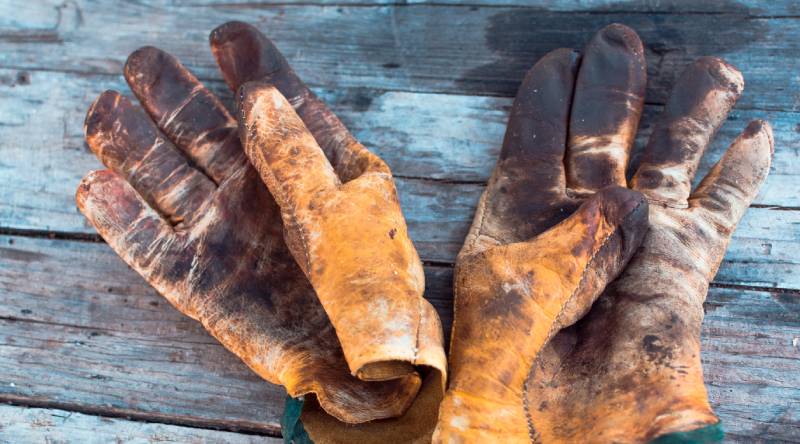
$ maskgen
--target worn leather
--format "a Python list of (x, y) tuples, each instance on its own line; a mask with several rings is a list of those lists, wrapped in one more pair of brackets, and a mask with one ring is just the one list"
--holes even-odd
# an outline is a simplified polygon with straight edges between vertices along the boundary
[[(455, 282), (456, 307), (450, 355), (450, 384), (440, 411), (434, 442), (645, 442), (672, 432), (691, 430), (719, 422), (711, 410), (703, 383), (699, 343), (702, 303), (734, 228), (769, 171), (772, 136), (768, 123), (752, 122), (693, 193), (690, 186), (702, 154), (743, 88), (741, 74), (720, 59), (704, 58), (689, 67), (677, 83), (630, 186), (641, 193), (606, 186), (628, 187), (625, 172), (643, 105), (646, 72), (642, 44), (633, 30), (617, 24), (602, 29), (589, 43), (582, 56), (570, 50), (559, 49), (543, 57), (528, 73), (515, 99), (501, 154), (457, 262)], [(647, 219), (640, 214), (647, 205), (633, 205), (643, 194), (649, 204)], [(604, 245), (604, 238), (621, 240)], [(624, 268), (620, 278), (605, 287)]]
[[(148, 46), (132, 53), (125, 67), (125, 77), (144, 111), (116, 92), (106, 91), (90, 106), (85, 127), (88, 145), (108, 169), (87, 174), (77, 190), (77, 205), (112, 248), (180, 311), (199, 321), (215, 337), (265, 380), (285, 386), (291, 396), (315, 395), (317, 405), (339, 423), (360, 423), (402, 415), (409, 407), (423, 384), (420, 371), (425, 374), (435, 371), (413, 365), (430, 365), (439, 372), (438, 391), (441, 398), (444, 374), (441, 327), (434, 311), (422, 298), (421, 266), (407, 235), (396, 201), (386, 204), (395, 212), (385, 222), (397, 230), (394, 240), (383, 226), (384, 244), (401, 245), (388, 264), (405, 266), (394, 287), (404, 290), (395, 304), (392, 291), (375, 306), (362, 306), (358, 316), (376, 324), (396, 321), (397, 339), (368, 334), (361, 342), (370, 353), (360, 355), (352, 373), (338, 336), (304, 271), (309, 269), (308, 261), (299, 266), (287, 245), (280, 210), (255, 168), (247, 161), (239, 139), (237, 123), (220, 101), (172, 56)], [(363, 165), (362, 148), (334, 143), (348, 139), (338, 132), (342, 126), (318, 100), (308, 108), (309, 116), (323, 114), (330, 119), (327, 126), (315, 121), (320, 132), (329, 129), (331, 153), (341, 157), (329, 171), (346, 178)], [(314, 267), (335, 269), (341, 254), (349, 254), (347, 248), (327, 250)], [(369, 192), (391, 200), (393, 187)], [(382, 341), (405, 340), (404, 347), (386, 347)], [(352, 329), (350, 338), (365, 331)], [(294, 87), (306, 89), (298, 79)], [(391, 283), (391, 276), (379, 276)]]
[(437, 370), (444, 385), (446, 361), (442, 344), (441, 323), (432, 305), (423, 298), (424, 276), (421, 262), (409, 237), (390, 170), (385, 163), (355, 140), (338, 119), (300, 80), (274, 45), (251, 25), (232, 21), (212, 32), (212, 49), (229, 84), (238, 88), (238, 113), (241, 139), (246, 153), (281, 208), (288, 246), (314, 287), (320, 300), (335, 328), (352, 373), (363, 380), (384, 380), (416, 374), (415, 365)]
[(582, 321), (553, 340), (533, 370), (525, 399), (533, 407), (532, 428), (537, 442), (605, 442), (644, 443), (671, 433), (689, 431), (719, 423), (710, 406), (704, 382), (700, 357), (700, 330), (704, 312), (702, 305), (735, 228), (769, 172), (773, 143), (770, 125), (762, 121), (752, 121), (692, 193), (691, 184), (701, 156), (744, 87), (739, 71), (718, 58), (704, 58), (689, 66), (674, 86), (673, 92), (645, 150), (642, 162), (630, 185), (647, 196), (650, 203), (650, 228), (642, 245), (618, 280), (613, 282)]
[(299, 78), (273, 43), (252, 26), (241, 22), (229, 22), (211, 32), (212, 51), (229, 86), (238, 92), (242, 139), (251, 159), (282, 205), (285, 226), (294, 228), (286, 231), (287, 242), (312, 282), (331, 319), (343, 327), (335, 329), (342, 344), (351, 344), (352, 360), (348, 359), (351, 371), (364, 379), (382, 379), (409, 372), (422, 377), (422, 388), (405, 414), (396, 418), (353, 425), (345, 424), (321, 410), (313, 400), (304, 404), (302, 420), (306, 430), (315, 443), (428, 442), (435, 424), (438, 405), (443, 395), (446, 375), (440, 320), (429, 303), (420, 298), (424, 282), (418, 258), (408, 237), (390, 172), (383, 162), (358, 143), (339, 120)]

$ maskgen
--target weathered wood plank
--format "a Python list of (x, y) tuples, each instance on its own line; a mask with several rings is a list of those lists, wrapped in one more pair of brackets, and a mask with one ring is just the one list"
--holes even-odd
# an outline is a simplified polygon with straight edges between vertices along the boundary
[[(380, 91), (361, 89), (342, 89), (323, 93), (359, 137), (386, 159), (398, 177), (397, 183), (413, 238), (424, 260), (452, 263), (468, 229), (482, 186), (493, 166), (503, 134), (509, 99)], [(75, 208), (73, 194), (82, 175), (101, 166), (83, 143), (82, 124), (85, 109), (99, 91), (106, 88), (126, 89), (120, 78), (53, 73), (0, 70), (0, 90), (8, 99), (0, 107), (7, 112), (0, 113), (0, 190), (0, 227), (8, 228), (81, 233), (95, 233)], [(722, 282), (800, 289), (800, 258), (794, 253), (800, 234), (800, 212), (753, 207), (738, 229), (718, 278)], [(757, 202), (762, 205), (800, 206), (800, 196), (796, 192), (800, 169), (797, 159), (800, 147), (794, 126), (800, 117), (797, 113), (770, 112), (768, 116), (775, 124), (777, 146), (774, 170)], [(707, 158), (703, 171), (720, 156), (725, 146), (746, 121), (763, 113), (739, 111), (725, 127)], [(426, 176), (442, 180), (436, 181), (413, 179)], [(224, 93), (224, 87), (216, 81), (214, 88)]]
[[(430, 178), (451, 181), (485, 182), (492, 170), (502, 141), (511, 100), (506, 98), (382, 91), (364, 88), (319, 89), (320, 94), (331, 106), (360, 140), (379, 154), (388, 162), (397, 176)], [(120, 77), (0, 69), (0, 94), (4, 99), (0, 106), (0, 138), (5, 160), (0, 166), (10, 169), (12, 161), (30, 162), (30, 157), (49, 157), (60, 150), (80, 152), (86, 150), (83, 138), (83, 120), (89, 105), (104, 89), (116, 89), (128, 95), (128, 87)], [(715, 161), (751, 119), (766, 118), (773, 124), (776, 147), (773, 172), (757, 203), (800, 207), (800, 196), (792, 189), (800, 174), (800, 165), (797, 161), (800, 152), (799, 113), (771, 111), (735, 110), (714, 141), (701, 167), (701, 174)], [(647, 106), (642, 121), (637, 146), (643, 147), (661, 110), (660, 106)], [(232, 95), (220, 81), (208, 81), (208, 85), (230, 103)], [(77, 152), (74, 157), (57, 160), (77, 162), (75, 168), (88, 165)]]
[(64, 443), (104, 444), (112, 442), (120, 444), (152, 444), (166, 442), (218, 444), (254, 444), (258, 443), (275, 444), (282, 443), (281, 439), (269, 437), (154, 423), (146, 423), (117, 418), (102, 417), (55, 409), (32, 408), (7, 405), (0, 405), (0, 442), (17, 443), (15, 444)]
[(541, 8), (464, 7), (421, 5), (398, 7), (287, 5), (187, 6), (126, 2), (70, 1), (50, 0), (42, 2), (2, 3), (0, 13), (0, 67), (118, 74), (127, 54), (139, 46), (155, 43), (184, 60), (201, 78), (215, 78), (218, 73), (207, 48), (208, 31), (227, 20), (246, 20), (259, 26), (274, 39), (300, 73), (310, 84), (412, 91), (512, 96), (525, 71), (543, 54), (558, 47), (583, 47), (594, 31), (611, 22), (623, 22), (638, 30), (646, 44), (650, 82), (648, 101), (662, 104), (677, 74), (689, 63), (701, 55), (721, 55), (742, 69), (749, 85), (740, 107), (794, 111), (800, 103), (800, 80), (793, 74), (800, 71), (800, 50), (796, 36), (800, 30), (800, 21), (792, 17), (752, 17), (743, 12), (683, 14), (607, 13), (597, 10), (563, 13), (546, 11)]
[(711, 401), (726, 430), (726, 441), (747, 443), (760, 442), (800, 442), (800, 319), (800, 297), (796, 294), (773, 293), (768, 294), (737, 289), (716, 288), (710, 291), (705, 306), (706, 315), (703, 325), (702, 342), (704, 374)]
[[(40, 403), (55, 402), (62, 408), (100, 407), (114, 414), (210, 427), (276, 433), (286, 391), (260, 379), (205, 332), (200, 324), (177, 312), (136, 274), (121, 262), (105, 244), (18, 237), (0, 236), (0, 400), (22, 401), (30, 399)], [(440, 299), (433, 304), (442, 312), (450, 311), (450, 301)], [(446, 284), (440, 283), (434, 287), (445, 288)]]
[[(58, 409), (73, 406), (85, 409), (99, 408), (136, 418), (159, 418), (167, 422), (275, 432), (283, 398), (283, 391), (259, 380), (197, 325), (167, 304), (103, 244), (0, 235), (0, 400), (60, 403)], [(712, 288), (706, 304), (707, 315), (703, 330), (704, 364), (712, 402), (735, 441), (746, 442), (754, 437), (789, 440), (798, 438), (800, 391), (796, 381), (800, 370), (800, 295), (724, 288)], [(428, 296), (438, 308), (448, 332), (451, 320), (452, 268), (426, 267)]]
[(242, 363), (235, 359), (195, 322), (174, 310), (138, 276), (113, 256), (103, 252), (104, 244), (50, 241), (42, 239), (3, 237), (0, 245), (0, 397), (27, 398), (78, 406), (85, 404), (100, 406), (116, 414), (136, 417), (140, 411), (175, 422), (276, 433), (286, 391), (260, 379)]
[(599, 12), (674, 13), (678, 14), (697, 13), (730, 13), (754, 17), (787, 16), (800, 15), (800, 7), (791, 0), (768, 2), (761, 0), (706, 0), (701, 2), (682, 0), (630, 1), (612, 0), (491, 0), (304, 0), (300, 1), (272, 0), (261, 0), (255, 2), (251, 0), (173, 0), (174, 4), (185, 6), (205, 5), (210, 6), (235, 8), (243, 5), (265, 7), (273, 5), (301, 3), (306, 5), (310, 4), (321, 5), (392, 5), (397, 7), (428, 4), (462, 6), (510, 6), (536, 8), (546, 11), (569, 12)]

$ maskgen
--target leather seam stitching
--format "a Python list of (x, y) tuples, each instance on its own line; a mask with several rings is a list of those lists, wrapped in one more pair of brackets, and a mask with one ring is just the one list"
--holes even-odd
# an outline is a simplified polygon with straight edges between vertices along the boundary
[[(549, 331), (546, 340), (543, 344), (542, 348), (547, 345), (554, 335), (556, 327), (563, 316), (563, 310), (566, 305), (575, 295), (583, 283), (593, 262), (598, 254), (602, 251), (612, 237), (616, 235), (627, 218), (638, 210), (644, 202), (640, 202), (637, 206), (632, 209), (624, 218), (622, 223), (618, 225), (618, 229), (614, 231), (605, 238), (600, 246), (590, 258), (576, 288), (567, 300), (560, 307), (559, 313)], [(533, 369), (541, 356), (541, 348), (536, 358), (532, 362), (522, 388), (522, 401), (529, 433), (530, 443), (537, 443), (536, 438), (538, 434), (534, 427), (527, 396), (528, 384), (533, 373)]]

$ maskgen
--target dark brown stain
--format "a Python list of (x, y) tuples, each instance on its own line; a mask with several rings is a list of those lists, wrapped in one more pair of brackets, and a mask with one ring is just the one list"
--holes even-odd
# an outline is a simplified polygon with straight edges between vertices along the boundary
[(574, 170), (570, 172), (571, 177), (576, 177), (580, 179), (583, 185), (593, 190), (599, 190), (605, 187), (615, 184), (612, 174), (616, 169), (617, 163), (605, 153), (598, 153), (591, 155), (582, 155), (573, 159), (572, 165), (568, 166)]
[(751, 138), (761, 132), (765, 124), (764, 120), (755, 120), (751, 121), (742, 133), (742, 137), (747, 138)]
[(548, 409), (548, 403), (545, 399), (545, 401), (543, 401), (539, 404), (538, 409), (540, 411), (544, 411)]
[(637, 178), (637, 186), (641, 189), (655, 189), (668, 186), (672, 187), (676, 184), (668, 184), (662, 183), (664, 176), (659, 170), (653, 169), (649, 169), (645, 170), (639, 170)]
[[(524, 307), (529, 297), (520, 293), (515, 288), (507, 292), (499, 288), (493, 293), (495, 296), (487, 298), (483, 303), (482, 312), (486, 317), (486, 319), (500, 319), (508, 321), (522, 319), (527, 317)], [(532, 283), (531, 286), (536, 285)]]
[(498, 375), (499, 382), (503, 384), (505, 386), (510, 387), (513, 379), (513, 372), (511, 369), (507, 369), (503, 371)]
[(389, 230), (388, 234), (390, 238), (390, 239), (394, 239), (397, 232), (398, 231), (394, 228), (393, 228)]
[(31, 83), (31, 81), (30, 74), (26, 71), (19, 71), (16, 76), (16, 80), (15, 84), (18, 85), (27, 85)]
[(660, 365), (666, 365), (670, 363), (674, 354), (672, 349), (668, 346), (663, 345), (661, 338), (655, 335), (645, 335), (642, 341), (643, 348), (647, 354), (649, 359)]

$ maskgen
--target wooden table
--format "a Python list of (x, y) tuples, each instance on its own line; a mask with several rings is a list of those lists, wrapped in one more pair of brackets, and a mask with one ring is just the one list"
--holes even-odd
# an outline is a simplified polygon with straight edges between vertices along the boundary
[(703, 333), (703, 361), (711, 399), (732, 441), (800, 441), (800, 49), (800, 6), (790, 0), (651, 1), (647, 2), (546, 0), (529, 7), (520, 0), (422, 0), (394, 5), (393, 0), (306, 0), (297, 4), (219, 0), (190, 0), (123, 2), (76, 0), (0, 0), (0, 404), (0, 441), (149, 442), (162, 440), (224, 442), (276, 442), (285, 392), (259, 379), (192, 321), (179, 314), (118, 259), (76, 210), (72, 196), (83, 173), (100, 166), (83, 142), (82, 123), (87, 106), (104, 89), (128, 91), (120, 74), (126, 56), (140, 45), (156, 45), (179, 57), (208, 85), (230, 100), (206, 45), (210, 29), (233, 18), (254, 23), (273, 39), (302, 76), (317, 90), (363, 142), (384, 158), (394, 171), (411, 234), (426, 265), (428, 295), (450, 329), (452, 262), (469, 226), (476, 203), (497, 156), (511, 99), (526, 69), (548, 50), (564, 46), (580, 48), (601, 26), (618, 21), (637, 29), (646, 44), (649, 84), (640, 147), (680, 70), (699, 55), (721, 55), (744, 71), (747, 89), (703, 163), (705, 171), (750, 118), (768, 118), (775, 128), (776, 153), (768, 183), (739, 226), (708, 298)]

